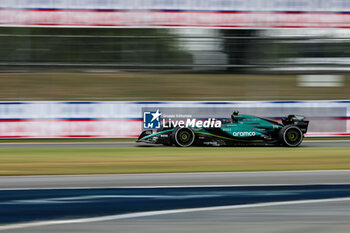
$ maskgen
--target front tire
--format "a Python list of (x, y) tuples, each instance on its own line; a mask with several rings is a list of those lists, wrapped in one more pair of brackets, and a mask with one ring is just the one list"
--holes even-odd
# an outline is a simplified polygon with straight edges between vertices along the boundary
[(179, 147), (188, 147), (192, 145), (195, 139), (195, 135), (193, 131), (189, 128), (177, 128), (173, 131), (172, 138), (172, 139), (175, 145)]
[(292, 147), (296, 147), (300, 145), (303, 140), (303, 134), (301, 130), (297, 127), (292, 125), (287, 125), (282, 128), (279, 133), (279, 139), (281, 143), (285, 146)]

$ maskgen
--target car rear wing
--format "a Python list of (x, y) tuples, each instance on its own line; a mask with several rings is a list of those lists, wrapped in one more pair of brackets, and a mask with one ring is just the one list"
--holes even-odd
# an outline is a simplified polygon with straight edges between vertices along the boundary
[(288, 117), (284, 118), (282, 118), (282, 121), (283, 125), (294, 125), (298, 127), (303, 132), (301, 133), (306, 133), (308, 129), (309, 121), (304, 120), (305, 118), (304, 116), (296, 115), (288, 115)]

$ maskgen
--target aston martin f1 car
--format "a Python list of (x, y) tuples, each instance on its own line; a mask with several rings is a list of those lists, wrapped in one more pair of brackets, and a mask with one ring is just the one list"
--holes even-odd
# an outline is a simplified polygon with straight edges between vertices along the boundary
[(208, 127), (162, 127), (155, 132), (152, 130), (144, 130), (138, 138), (136, 142), (142, 142), (155, 144), (174, 145), (181, 147), (198, 146), (237, 146), (260, 145), (272, 145), (292, 147), (296, 147), (300, 145), (308, 128), (309, 122), (304, 119), (304, 117), (295, 115), (288, 115), (288, 117), (283, 118), (281, 123), (276, 121), (260, 117), (249, 115), (241, 115), (236, 111), (231, 115), (231, 119), (220, 120), (221, 122), (220, 127), (212, 127), (212, 125)]

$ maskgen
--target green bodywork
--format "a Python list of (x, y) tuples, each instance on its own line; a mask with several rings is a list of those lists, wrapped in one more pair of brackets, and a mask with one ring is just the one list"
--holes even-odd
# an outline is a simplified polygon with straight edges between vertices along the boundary
[[(230, 140), (234, 140), (243, 141), (247, 140), (252, 141), (252, 139), (256, 139), (258, 141), (263, 139), (262, 135), (270, 135), (274, 133), (279, 131), (283, 126), (283, 125), (275, 121), (254, 116), (248, 115), (232, 115), (232, 121), (227, 120), (222, 122), (221, 128), (217, 128), (216, 130), (200, 127), (202, 128), (192, 127), (192, 129), (196, 135), (207, 135), (223, 139)], [(148, 138), (165, 133), (171, 132), (175, 129), (166, 130), (151, 134), (144, 137), (144, 139)]]
[(207, 134), (225, 139), (231, 139), (235, 138), (238, 139), (242, 139), (257, 138), (263, 135), (268, 135), (278, 131), (284, 126), (279, 123), (271, 120), (249, 115), (233, 115), (234, 120), (222, 124), (221, 131), (224, 133), (220, 135), (221, 136), (208, 132), (208, 130), (204, 128), (192, 128), (196, 133), (203, 134)]
[(155, 136), (166, 133), (171, 132), (175, 129), (168, 129), (170, 130), (166, 130), (162, 131), (152, 134), (145, 136), (144, 139), (145, 139)]

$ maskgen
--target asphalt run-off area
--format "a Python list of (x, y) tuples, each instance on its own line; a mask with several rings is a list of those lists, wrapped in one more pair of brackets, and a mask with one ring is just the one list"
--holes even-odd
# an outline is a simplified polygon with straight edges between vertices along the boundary
[[(262, 203), (266, 205), (274, 203), (286, 203), (296, 201), (320, 201), (326, 199), (344, 200), (344, 198), (350, 198), (350, 185), (291, 185), (287, 186), (266, 186), (224, 187), (198, 187), (154, 188), (118, 188), (96, 189), (61, 189), (33, 190), (2, 190), (0, 193), (1, 197), (0, 202), (0, 224), (12, 224), (25, 222), (80, 219), (86, 218), (90, 218), (90, 221), (101, 221), (105, 219), (98, 217), (105, 216), (114, 216), (118, 220), (117, 216), (128, 217), (147, 216), (147, 212), (155, 214), (162, 214), (170, 210), (174, 212), (201, 211), (202, 208), (215, 207), (219, 207), (234, 208), (234, 206), (250, 205), (255, 206)], [(6, 226), (0, 226), (0, 231), (2, 228), (6, 229)], [(129, 215), (133, 213), (138, 213), (138, 215)], [(110, 220), (114, 217), (106, 218)]]
[[(160, 232), (167, 229), (171, 232), (191, 231), (195, 229), (199, 231), (208, 232), (212, 231), (214, 226), (222, 232), (232, 232), (232, 227), (234, 223), (242, 230), (253, 226), (241, 224), (253, 220), (266, 222), (262, 229), (257, 224), (255, 230), (259, 229), (263, 232), (270, 232), (274, 226), (283, 227), (289, 225), (295, 227), (292, 223), (303, 221), (308, 223), (309, 232), (318, 232), (319, 223), (327, 219), (328, 227), (335, 225), (334, 232), (343, 232), (345, 225), (349, 227), (350, 213), (350, 185), (348, 181), (350, 177), (350, 171), (338, 171), (260, 172), (149, 174), (134, 175), (130, 174), (120, 175), (50, 176), (0, 177), (0, 230), (12, 232), (98, 232), (114, 232), (118, 230), (124, 232)], [(178, 224), (186, 224), (179, 228), (172, 225), (174, 220)], [(213, 223), (209, 228), (204, 225), (208, 221)], [(224, 225), (227, 229), (221, 229)]]

